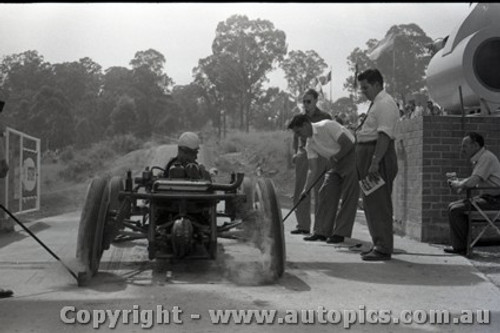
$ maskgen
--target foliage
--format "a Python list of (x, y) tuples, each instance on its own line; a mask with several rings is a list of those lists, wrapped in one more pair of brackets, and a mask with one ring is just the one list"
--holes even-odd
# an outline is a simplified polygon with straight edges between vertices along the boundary
[(122, 135), (111, 138), (110, 143), (111, 150), (118, 154), (125, 154), (130, 152), (141, 148), (143, 144), (141, 140), (137, 139), (135, 136), (128, 134)]
[(303, 51), (296, 51), (294, 50), (289, 52), (287, 57), (282, 63), (281, 67), (285, 73), (285, 77), (288, 83), (288, 88), (294, 96), (299, 96), (305, 92), (310, 86), (311, 81), (322, 74), (327, 67), (327, 65), (323, 59), (313, 50)]
[(266, 74), (273, 70), (278, 62), (282, 61), (287, 49), (285, 32), (275, 29), (272, 22), (260, 19), (249, 20), (247, 16), (233, 15), (224, 22), (219, 23), (216, 30), (216, 36), (212, 45), (212, 55), (199, 61), (199, 66), (195, 70), (196, 79), (199, 86), (207, 90), (206, 96), (212, 106), (219, 108), (219, 116), (221, 110), (234, 119), (239, 117), (239, 127), (248, 131), (252, 118), (252, 104), (260, 93), (262, 89), (262, 84), (267, 80)]
[(255, 108), (254, 125), (255, 128), (261, 130), (270, 130), (285, 129), (286, 123), (292, 116), (296, 107), (295, 100), (287, 93), (282, 91), (277, 88), (268, 88), (257, 100), (254, 107)]
[(75, 153), (74, 147), (72, 146), (67, 146), (61, 152), (59, 157), (62, 162), (67, 163), (74, 159)]
[[(199, 60), (197, 67), (193, 69), (193, 82), (184, 86), (176, 85), (166, 71), (167, 58), (155, 49), (139, 50), (129, 62), (130, 68), (115, 66), (105, 69), (88, 57), (76, 61), (51, 64), (35, 50), (3, 56), (0, 62), (0, 97), (7, 102), (2, 116), (4, 124), (42, 139), (42, 151), (59, 150), (72, 146), (76, 149), (87, 149), (96, 143), (118, 136), (126, 138), (134, 137), (141, 142), (154, 138), (175, 137), (184, 130), (194, 131), (209, 127), (218, 130), (220, 138), (230, 128), (269, 130), (283, 129), (286, 122), (296, 110), (296, 99), (327, 67), (324, 60), (313, 50), (294, 50), (287, 53), (286, 34), (267, 20), (257, 19), (252, 20), (242, 15), (233, 15), (217, 25), (210, 55)], [(388, 92), (404, 99), (406, 94), (418, 91), (424, 86), (423, 75), (431, 54), (426, 47), (432, 41), (416, 24), (392, 26), (386, 36), (395, 36), (395, 52), (386, 52), (373, 61), (368, 56), (368, 52), (379, 43), (377, 39), (369, 39), (363, 48), (355, 48), (348, 58), (348, 65), (353, 74), (358, 63), (360, 71), (369, 67), (378, 67), (384, 75)], [(354, 105), (365, 98), (355, 93), (354, 80), (352, 76), (344, 83), (352, 93), (352, 99), (342, 99), (334, 103), (324, 102), (324, 110), (354, 120)], [(264, 88), (268, 73), (279, 66), (284, 70), (290, 94), (273, 87)], [(133, 139), (122, 144), (134, 146)]]
[[(368, 40), (366, 44), (367, 49), (363, 50), (359, 48), (354, 49), (348, 57), (348, 65), (351, 71), (355, 73), (356, 63), (359, 67), (360, 73), (368, 68), (378, 68), (384, 77), (385, 89), (398, 99), (405, 101), (407, 95), (420, 91), (425, 85), (425, 70), (430, 60), (430, 54), (427, 45), (432, 43), (432, 39), (426, 35), (424, 31), (416, 24), (404, 24), (402, 25), (395, 25), (390, 28), (386, 35), (386, 39), (394, 36), (392, 47), (381, 53), (379, 57), (373, 60), (368, 57), (368, 52), (378, 45), (378, 41), (374, 39)], [(344, 87), (353, 93), (356, 102), (363, 101), (364, 97), (356, 94), (354, 82), (354, 76), (346, 80)]]
[(350, 124), (356, 124), (358, 120), (357, 107), (352, 99), (347, 97), (343, 97), (338, 99), (338, 100), (334, 102), (332, 107), (334, 111), (332, 116), (339, 117), (343, 121), (346, 126)]

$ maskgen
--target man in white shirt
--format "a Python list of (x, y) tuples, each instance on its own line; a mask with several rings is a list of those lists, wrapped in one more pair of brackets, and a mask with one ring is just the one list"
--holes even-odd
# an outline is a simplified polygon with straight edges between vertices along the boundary
[[(458, 192), (468, 188), (481, 187), (498, 187), (498, 189), (485, 190), (478, 196), (474, 198), (479, 207), (486, 210), (491, 209), (500, 209), (500, 163), (497, 157), (490, 151), (484, 147), (484, 138), (479, 134), (475, 132), (470, 132), (462, 139), (462, 153), (470, 160), (473, 167), (472, 173), (470, 177), (460, 180), (458, 179), (449, 181), (450, 187)], [(469, 209), (468, 203), (464, 200), (458, 200), (450, 204), (448, 208), (448, 212), (450, 227), (451, 248), (445, 248), (444, 252), (466, 255), (466, 244), (468, 233), (467, 216), (466, 214)]]
[[(312, 241), (327, 241), (327, 243), (338, 243), (343, 242), (345, 237), (351, 237), (359, 196), (359, 186), (356, 171), (355, 152), (354, 148), (355, 138), (349, 130), (333, 120), (324, 120), (314, 123), (305, 115), (295, 115), (287, 127), (302, 139), (307, 139), (306, 148), (309, 166), (306, 181), (300, 197), (305, 197), (312, 186), (322, 173), (318, 168), (317, 160), (320, 156), (328, 160), (330, 164), (318, 194), (318, 204), (313, 234), (303, 240)], [(340, 198), (342, 203), (338, 211)]]

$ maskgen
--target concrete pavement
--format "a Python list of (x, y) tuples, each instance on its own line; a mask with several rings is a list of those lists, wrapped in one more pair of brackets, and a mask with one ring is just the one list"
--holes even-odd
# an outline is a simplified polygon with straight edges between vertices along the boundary
[[(408, 311), (422, 310), (426, 312), (444, 310), (456, 316), (462, 312), (467, 313), (471, 310), (489, 310), (490, 324), (471, 327), (453, 325), (412, 325), (415, 330), (442, 332), (470, 331), (479, 332), (500, 332), (500, 290), (489, 277), (477, 270), (469, 260), (462, 256), (446, 254), (442, 250), (445, 246), (422, 243), (395, 235), (395, 250), (391, 260), (383, 262), (366, 262), (361, 260), (360, 252), (369, 248), (371, 241), (363, 211), (358, 211), (352, 239), (348, 239), (339, 245), (327, 244), (323, 242), (305, 242), (302, 235), (290, 235), (290, 231), (296, 226), (292, 223), (286, 225), (287, 244), (297, 244), (287, 248), (288, 274), (296, 268), (309, 268), (334, 278), (335, 282), (331, 284), (331, 294), (323, 296), (337, 299), (341, 309), (357, 309), (361, 306), (367, 309), (390, 309), (393, 314)], [(307, 261), (305, 254), (315, 252), (315, 261)], [(491, 272), (494, 279), (500, 275), (497, 265), (496, 272)], [(363, 243), (362, 248), (353, 248), (352, 245)], [(394, 330), (399, 331), (400, 327)]]
[[(258, 308), (321, 310), (337, 311), (345, 315), (354, 313), (356, 321), (349, 330), (355, 332), (500, 332), (500, 291), (487, 276), (476, 269), (467, 258), (443, 253), (442, 246), (425, 244), (395, 235), (395, 254), (390, 262), (363, 262), (358, 253), (369, 245), (370, 238), (362, 212), (358, 212), (353, 238), (339, 245), (303, 241), (303, 236), (289, 234), (295, 226), (295, 219), (289, 219), (285, 224), (287, 255), (286, 273), (276, 285), (259, 287), (234, 284), (213, 272), (216, 266), (211, 266), (200, 274), (193, 275), (192, 269), (180, 275), (179, 283), (161, 287), (170, 291), (165, 300), (186, 306), (190, 299), (201, 311), (214, 306), (239, 309)], [(106, 297), (113, 301), (127, 298), (126, 305), (137, 302), (140, 294), (150, 304), (158, 302), (158, 290), (145, 288), (154, 280), (157, 273), (144, 270), (148, 265), (144, 246), (127, 252), (127, 258), (103, 257), (106, 267), (97, 282), (89, 288), (78, 288), (70, 275), (26, 233), (17, 229), (16, 233), (0, 235), (0, 287), (14, 289), (14, 298), (0, 299), (0, 322), (7, 324), (11, 331), (23, 332), (30, 324), (23, 321), (23, 312), (40, 318), (44, 315), (43, 308), (49, 306), (51, 311), (46, 320), (37, 324), (38, 332), (63, 332), (67, 327), (52, 326), (49, 330), (46, 326), (49, 321), (57, 322), (60, 306), (70, 301), (90, 307), (94, 304), (101, 304)], [(74, 223), (79, 214), (74, 213), (30, 223), (29, 227), (66, 261), (70, 261), (74, 254), (74, 245), (70, 238), (76, 239)], [(252, 326), (225, 326), (211, 327), (212, 331), (251, 332), (256, 329), (268, 332), (301, 332), (305, 329), (315, 332), (332, 332), (331, 325), (318, 324), (305, 327), (295, 325)], [(449, 312), (451, 322), (447, 324), (431, 323), (433, 314)], [(184, 326), (181, 331), (207, 331), (204, 325)], [(398, 318), (399, 322), (384, 323), (382, 314), (390, 312), (392, 318)], [(127, 272), (119, 275), (112, 269), (117, 261), (122, 261), (120, 269)], [(349, 246), (362, 242), (363, 247), (353, 249)], [(488, 320), (490, 324), (477, 324), (475, 320)], [(460, 319), (465, 320), (467, 324), (453, 323)], [(345, 329), (341, 322), (335, 330)], [(373, 319), (382, 321), (377, 324), (369, 323)], [(79, 331), (85, 331), (89, 327), (82, 326)], [(184, 291), (191, 293), (187, 300)], [(406, 319), (414, 322), (402, 324)], [(196, 295), (205, 295), (200, 300)], [(488, 310), (478, 314), (477, 310)], [(217, 301), (210, 301), (215, 296)]]

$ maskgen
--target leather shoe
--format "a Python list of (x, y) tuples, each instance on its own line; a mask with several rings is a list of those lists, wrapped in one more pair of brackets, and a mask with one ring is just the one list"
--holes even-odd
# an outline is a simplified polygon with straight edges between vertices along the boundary
[(4, 289), (0, 289), (0, 298), (5, 298), (13, 296), (13, 291), (11, 290)]
[(300, 229), (296, 229), (294, 230), (293, 230), (289, 233), (294, 234), (309, 234), (309, 231)]
[(331, 244), (342, 243), (344, 240), (344, 236), (334, 235), (329, 237), (328, 238), (326, 242), (326, 243)]
[(368, 250), (362, 251), (360, 253), (361, 256), (364, 256), (372, 252), (373, 248), (369, 248)]
[(466, 254), (466, 250), (458, 250), (452, 247), (447, 247), (449, 248), (445, 248), (442, 250), (446, 253), (455, 254), (464, 255)]
[(313, 235), (306, 237), (304, 237), (304, 240), (307, 241), (315, 241), (319, 240), (322, 241), (326, 241), (326, 237), (325, 236), (313, 234)]
[(362, 260), (367, 261), (381, 261), (390, 260), (391, 258), (391, 254), (386, 254), (373, 249), (371, 252), (363, 256), (362, 255)]

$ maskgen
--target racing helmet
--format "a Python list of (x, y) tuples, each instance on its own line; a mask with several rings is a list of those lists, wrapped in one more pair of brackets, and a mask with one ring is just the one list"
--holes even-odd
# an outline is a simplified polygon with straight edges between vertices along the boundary
[(198, 150), (200, 147), (200, 140), (197, 134), (193, 132), (185, 132), (183, 133), (182, 133), (178, 140), (178, 147), (186, 147), (193, 150)]

